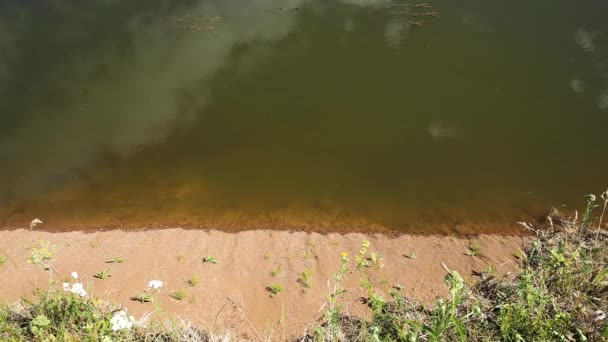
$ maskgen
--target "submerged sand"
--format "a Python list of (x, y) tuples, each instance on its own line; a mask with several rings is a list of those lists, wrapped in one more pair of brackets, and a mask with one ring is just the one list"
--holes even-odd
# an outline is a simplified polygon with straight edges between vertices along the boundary
[[(378, 234), (326, 234), (260, 230), (231, 233), (216, 231), (169, 229), (143, 231), (65, 232), (57, 233), (20, 229), (0, 232), (0, 252), (9, 259), (0, 269), (0, 300), (12, 303), (23, 297), (31, 297), (35, 287), (48, 288), (48, 275), (40, 266), (27, 263), (28, 249), (42, 239), (57, 245), (53, 265), (56, 279), (67, 280), (71, 271), (76, 271), (94, 296), (122, 304), (137, 317), (156, 310), (154, 304), (134, 302), (130, 297), (142, 292), (150, 280), (161, 280), (165, 283), (157, 296), (159, 306), (173, 316), (213, 331), (231, 330), (244, 338), (277, 340), (302, 334), (321, 317), (328, 292), (328, 284), (333, 284), (333, 276), (339, 267), (342, 252), (350, 254), (349, 270), (343, 283), (349, 290), (343, 299), (345, 313), (365, 315), (369, 310), (359, 299), (367, 293), (359, 286), (363, 278), (371, 279), (377, 291), (386, 294), (395, 284), (403, 285), (403, 294), (428, 302), (447, 293), (443, 280), (446, 273), (441, 264), (458, 271), (472, 284), (478, 279), (473, 274), (492, 266), (499, 272), (510, 272), (518, 267), (513, 253), (522, 247), (523, 238), (519, 236), (480, 235), (473, 237), (406, 235), (394, 237)], [(378, 265), (358, 271), (354, 258), (364, 240), (371, 241), (370, 252), (380, 253), (382, 268)], [(482, 256), (473, 257), (465, 255), (472, 240), (477, 240), (482, 247)], [(265, 288), (272, 284), (281, 284), (285, 290), (273, 298)], [(312, 275), (309, 288), (297, 280), (300, 274), (309, 269)], [(169, 295), (180, 290), (187, 290), (188, 296), (180, 302)], [(106, 268), (110, 270), (112, 277), (101, 280), (92, 276)], [(192, 276), (200, 277), (200, 283), (192, 288), (185, 282)], [(203, 263), (202, 258), (214, 256), (219, 263)], [(105, 262), (116, 257), (125, 259), (123, 263), (109, 264)], [(416, 259), (404, 257), (413, 253)]]

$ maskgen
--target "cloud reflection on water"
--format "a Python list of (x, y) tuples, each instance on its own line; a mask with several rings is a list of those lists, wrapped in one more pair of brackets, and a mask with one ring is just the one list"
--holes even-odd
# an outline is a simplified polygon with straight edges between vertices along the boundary
[[(192, 1), (175, 6), (166, 0), (137, 5), (125, 0), (106, 0), (87, 3), (73, 0), (55, 0), (39, 7), (48, 6), (42, 14), (37, 6), (24, 4), (0, 5), (0, 90), (14, 86), (12, 81), (22, 75), (14, 73), (20, 56), (26, 55), (30, 64), (40, 57), (39, 74), (31, 77), (22, 100), (25, 109), (19, 114), (19, 122), (4, 136), (0, 136), (0, 157), (5, 163), (0, 168), (0, 186), (14, 195), (36, 191), (105, 155), (128, 155), (139, 146), (162, 141), (175, 124), (196, 118), (211, 96), (210, 83), (216, 73), (226, 66), (235, 48), (250, 45), (266, 45), (286, 37), (298, 23), (298, 15), (275, 10), (279, 8), (300, 8), (310, 1), (304, 0), (245, 1), (233, 0)], [(171, 29), (169, 19), (180, 16), (222, 17), (211, 32), (177, 32)], [(365, 6), (379, 4), (377, 0), (356, 1), (342, 0), (346, 4)], [(47, 17), (54, 18), (53, 22), (46, 22)], [(61, 49), (65, 51), (50, 51), (44, 49)], [(14, 108), (0, 108), (5, 112)]]

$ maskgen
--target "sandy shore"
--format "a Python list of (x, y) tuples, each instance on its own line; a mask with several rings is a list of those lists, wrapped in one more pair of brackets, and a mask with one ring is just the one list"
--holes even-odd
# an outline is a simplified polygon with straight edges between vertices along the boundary
[[(348, 289), (345, 311), (354, 314), (365, 314), (367, 309), (358, 299), (366, 293), (358, 286), (364, 276), (372, 279), (378, 291), (386, 293), (396, 284), (403, 285), (403, 293), (427, 302), (447, 293), (443, 281), (445, 273), (441, 263), (462, 273), (470, 284), (477, 280), (471, 271), (480, 271), (491, 265), (501, 272), (511, 271), (517, 267), (513, 254), (522, 244), (522, 237), (486, 235), (475, 236), (483, 248), (483, 256), (473, 257), (465, 255), (471, 239), (445, 236), (405, 235), (394, 237), (353, 233), (343, 235), (261, 230), (230, 233), (215, 231), (168, 229), (130, 232), (118, 230), (92, 233), (74, 232), (54, 233), (20, 229), (0, 232), (0, 247), (8, 260), (0, 269), (0, 299), (10, 303), (23, 296), (31, 298), (34, 287), (48, 288), (48, 275), (40, 266), (28, 264), (25, 260), (29, 255), (27, 248), (42, 238), (57, 246), (53, 266), (57, 273), (55, 278), (68, 279), (70, 272), (76, 271), (94, 296), (120, 303), (137, 317), (155, 310), (152, 303), (141, 304), (128, 299), (146, 288), (148, 281), (155, 279), (165, 282), (158, 296), (160, 307), (171, 314), (201, 327), (217, 331), (231, 329), (244, 337), (258, 340), (271, 336), (273, 340), (301, 334), (320, 317), (328, 289), (328, 283), (340, 265), (341, 252), (349, 253), (351, 260), (344, 284)], [(370, 252), (380, 252), (382, 268), (374, 267), (358, 270), (352, 257), (358, 251), (363, 240), (371, 241)], [(298, 282), (299, 274), (308, 269), (312, 274), (309, 288)], [(273, 298), (265, 288), (272, 284), (281, 284), (285, 290)], [(168, 296), (177, 290), (187, 290), (188, 296), (181, 302)], [(111, 271), (111, 278), (100, 280), (92, 276), (106, 268)], [(192, 276), (200, 276), (200, 283), (191, 288), (185, 281)], [(109, 265), (106, 261), (115, 257), (124, 258), (124, 263)], [(202, 259), (208, 256), (216, 257), (219, 264), (203, 263)], [(405, 258), (413, 252), (417, 259)], [(272, 271), (281, 269), (278, 275), (271, 275)]]

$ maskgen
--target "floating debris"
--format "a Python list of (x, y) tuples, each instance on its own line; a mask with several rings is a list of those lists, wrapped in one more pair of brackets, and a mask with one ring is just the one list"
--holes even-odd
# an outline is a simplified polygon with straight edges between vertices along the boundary
[[(425, 22), (420, 18), (426, 18), (430, 19), (439, 17), (439, 12), (432, 10), (432, 6), (427, 3), (420, 3), (416, 4), (388, 4), (384, 6), (390, 8), (396, 8), (388, 13), (398, 16), (403, 16), (407, 17), (405, 23), (409, 26), (420, 27), (424, 26)], [(412, 19), (415, 18), (416, 20)]]
[(33, 229), (38, 225), (43, 223), (43, 221), (38, 218), (36, 218), (30, 222), (30, 229)]
[(408, 34), (410, 25), (405, 23), (402, 21), (394, 19), (387, 23), (385, 30), (385, 38), (386, 42), (389, 47), (396, 47), (400, 46), (401, 42)]
[(216, 27), (212, 25), (219, 23), (222, 19), (222, 17), (217, 16), (209, 18), (202, 16), (181, 16), (177, 17), (170, 17), (171, 25), (172, 29), (184, 32), (207, 32), (212, 30)]
[(605, 89), (598, 97), (596, 101), (597, 106), (603, 111), (604, 111), (608, 110), (608, 89)]
[(454, 127), (450, 126), (446, 124), (441, 120), (437, 120), (430, 123), (427, 130), (432, 139), (437, 140), (446, 138), (455, 137), (458, 133), (458, 129)]
[(582, 93), (586, 90), (587, 86), (584, 82), (576, 78), (571, 80), (570, 85), (571, 89), (576, 93)]
[(584, 51), (591, 52), (595, 52), (596, 48), (595, 44), (593, 41), (597, 35), (597, 33), (591, 34), (593, 33), (589, 33), (587, 30), (580, 28), (575, 32), (574, 38), (576, 42)]
[(349, 33), (354, 31), (356, 27), (353, 19), (351, 18), (347, 18), (344, 22), (344, 30)]
[(461, 17), (461, 22), (465, 25), (472, 27), (475, 31), (483, 33), (495, 33), (497, 30), (493, 27), (489, 25), (483, 23), (479, 21), (478, 17), (473, 14), (469, 13), (464, 13)]

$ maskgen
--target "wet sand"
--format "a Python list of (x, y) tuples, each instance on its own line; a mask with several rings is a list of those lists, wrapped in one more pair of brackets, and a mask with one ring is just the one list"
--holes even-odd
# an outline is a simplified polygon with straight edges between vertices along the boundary
[[(358, 299), (366, 293), (358, 286), (364, 277), (369, 277), (379, 291), (386, 294), (396, 284), (402, 285), (404, 294), (428, 302), (447, 294), (443, 280), (445, 273), (441, 263), (463, 274), (470, 284), (478, 280), (471, 271), (481, 271), (491, 265), (501, 272), (512, 271), (518, 266), (513, 254), (522, 244), (524, 238), (520, 236), (479, 235), (468, 237), (437, 235), (403, 235), (392, 237), (385, 234), (339, 233), (327, 234), (264, 230), (255, 230), (232, 233), (209, 230), (164, 229), (136, 231), (115, 230), (89, 233), (79, 232), (48, 232), (36, 230), (18, 229), (1, 231), (0, 247), (9, 259), (0, 269), (1, 300), (11, 303), (23, 296), (30, 298), (35, 287), (48, 288), (48, 274), (39, 266), (29, 264), (24, 260), (30, 255), (26, 248), (42, 238), (57, 246), (53, 267), (56, 271), (55, 279), (69, 279), (69, 272), (76, 271), (94, 296), (120, 303), (138, 318), (155, 309), (152, 303), (141, 304), (128, 299), (144, 290), (149, 280), (158, 279), (165, 283), (158, 296), (160, 307), (182, 320), (216, 332), (229, 329), (246, 338), (257, 340), (268, 338), (275, 340), (303, 334), (322, 314), (329, 284), (339, 266), (342, 252), (349, 253), (351, 260), (344, 284), (349, 290), (344, 298), (346, 313), (360, 315), (370, 312)], [(382, 266), (357, 270), (353, 256), (357, 253), (363, 240), (371, 241), (370, 252), (380, 252)], [(472, 239), (478, 240), (482, 247), (482, 257), (470, 257), (465, 254)], [(307, 269), (313, 273), (309, 288), (298, 282), (299, 275)], [(273, 298), (265, 288), (272, 284), (281, 284), (285, 290)], [(186, 290), (189, 294), (182, 302), (168, 296), (177, 290)], [(106, 268), (111, 269), (111, 278), (100, 280), (92, 276)], [(191, 276), (200, 276), (200, 283), (194, 287), (187, 286), (186, 281)], [(104, 262), (114, 257), (125, 258), (122, 264), (109, 264)], [(215, 256), (219, 264), (203, 263), (202, 258)], [(279, 275), (273, 276), (271, 271), (279, 269)], [(403, 257), (415, 253), (416, 259)]]

